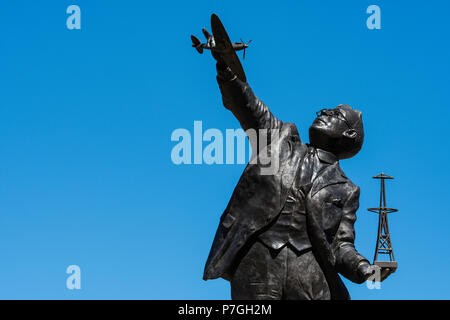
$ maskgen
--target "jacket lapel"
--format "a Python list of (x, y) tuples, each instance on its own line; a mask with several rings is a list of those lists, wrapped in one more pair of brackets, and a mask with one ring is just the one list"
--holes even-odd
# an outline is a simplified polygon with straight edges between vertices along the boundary
[(288, 145), (285, 147), (287, 152), (287, 157), (280, 161), (283, 165), (281, 176), (281, 186), (280, 203), (283, 205), (286, 198), (289, 190), (290, 190), (297, 172), (298, 172), (301, 161), (304, 159), (307, 149), (306, 145), (302, 143), (299, 137), (297, 129), (295, 127), (291, 128), (288, 136), (285, 140)]
[(310, 197), (312, 197), (322, 189), (328, 186), (341, 183), (346, 183), (348, 179), (343, 173), (338, 164), (338, 161), (336, 163), (328, 166), (319, 173), (314, 180), (312, 184), (311, 192)]

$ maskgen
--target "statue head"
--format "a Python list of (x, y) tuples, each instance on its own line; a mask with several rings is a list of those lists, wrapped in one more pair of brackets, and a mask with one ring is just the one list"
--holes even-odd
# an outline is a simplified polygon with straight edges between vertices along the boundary
[(340, 105), (333, 109), (323, 109), (317, 112), (317, 117), (313, 122), (309, 129), (310, 144), (315, 147), (333, 153), (340, 159), (345, 159), (350, 158), (358, 153), (362, 146), (364, 138), (364, 133), (361, 112), (346, 105)]

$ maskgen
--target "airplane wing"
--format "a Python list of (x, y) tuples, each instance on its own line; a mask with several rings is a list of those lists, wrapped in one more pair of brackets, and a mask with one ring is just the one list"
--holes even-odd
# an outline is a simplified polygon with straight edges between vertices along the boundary
[(215, 50), (220, 56), (223, 60), (230, 68), (237, 77), (244, 82), (246, 82), (246, 76), (240, 61), (234, 49), (227, 33), (223, 25), (220, 20), (216, 14), (212, 14), (211, 19), (211, 25), (215, 43)]

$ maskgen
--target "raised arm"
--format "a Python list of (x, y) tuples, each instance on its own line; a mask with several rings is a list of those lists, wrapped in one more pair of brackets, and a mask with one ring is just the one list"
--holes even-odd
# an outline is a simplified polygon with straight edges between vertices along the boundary
[(274, 116), (266, 105), (260, 100), (255, 95), (247, 82), (242, 81), (234, 75), (230, 68), (219, 62), (216, 64), (217, 74), (217, 80), (222, 96), (223, 103), (226, 108), (231, 111), (238, 120), (245, 131), (249, 129), (268, 129), (281, 128), (282, 122)]

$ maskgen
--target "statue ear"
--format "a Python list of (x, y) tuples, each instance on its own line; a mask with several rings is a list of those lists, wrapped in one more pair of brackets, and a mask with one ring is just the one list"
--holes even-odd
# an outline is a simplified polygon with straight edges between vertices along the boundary
[(343, 133), (344, 138), (345, 137), (351, 139), (356, 139), (357, 135), (357, 133), (355, 129), (349, 129), (347, 130)]

